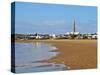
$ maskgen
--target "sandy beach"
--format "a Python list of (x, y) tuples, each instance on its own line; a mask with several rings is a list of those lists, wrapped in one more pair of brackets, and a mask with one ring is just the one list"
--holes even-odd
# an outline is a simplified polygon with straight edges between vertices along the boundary
[(59, 54), (55, 57), (54, 57), (47, 61), (48, 62), (62, 63), (62, 61), (65, 65), (71, 67), (69, 68), (70, 70), (77, 69), (83, 69), (96, 68), (97, 66), (97, 40), (28, 40), (26, 41), (22, 40), (18, 40), (14, 42), (31, 42), (40, 41), (49, 43), (57, 47), (57, 51), (61, 53)]

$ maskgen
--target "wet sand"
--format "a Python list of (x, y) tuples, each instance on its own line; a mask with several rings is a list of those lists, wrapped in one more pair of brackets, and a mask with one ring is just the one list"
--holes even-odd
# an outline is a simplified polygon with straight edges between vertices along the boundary
[(97, 66), (97, 40), (33, 40), (25, 41), (21, 40), (23, 41), (18, 40), (20, 41), (17, 40), (16, 42), (32, 42), (39, 41), (50, 43), (58, 48), (58, 49), (57, 51), (61, 53), (59, 54), (55, 57), (54, 57), (47, 61), (48, 62), (62, 63), (62, 61), (65, 65), (71, 67), (68, 69), (83, 69), (96, 68)]

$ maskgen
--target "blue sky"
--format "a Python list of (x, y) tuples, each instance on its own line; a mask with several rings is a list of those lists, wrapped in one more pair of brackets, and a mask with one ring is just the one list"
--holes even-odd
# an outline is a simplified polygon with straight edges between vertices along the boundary
[(72, 26), (75, 18), (76, 24), (76, 31), (82, 33), (93, 33), (97, 32), (97, 9), (96, 7), (86, 6), (67, 5), (51, 4), (35, 3), (20, 2), (16, 2), (15, 7), (15, 33), (37, 33), (35, 32), (40, 33), (49, 33), (49, 34), (53, 33), (58, 34), (62, 33), (71, 32), (72, 30)]

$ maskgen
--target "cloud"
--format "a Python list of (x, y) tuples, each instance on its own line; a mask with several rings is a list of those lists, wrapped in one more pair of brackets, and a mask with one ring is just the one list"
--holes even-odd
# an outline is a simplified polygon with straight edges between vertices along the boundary
[(43, 21), (44, 26), (45, 25), (52, 26), (56, 26), (61, 25), (61, 26), (66, 24), (66, 21), (64, 20), (53, 20), (51, 21)]
[(66, 21), (64, 20), (47, 20), (43, 21), (36, 21), (32, 22), (32, 25), (35, 26), (51, 26), (49, 27), (54, 26), (61, 26), (66, 24)]

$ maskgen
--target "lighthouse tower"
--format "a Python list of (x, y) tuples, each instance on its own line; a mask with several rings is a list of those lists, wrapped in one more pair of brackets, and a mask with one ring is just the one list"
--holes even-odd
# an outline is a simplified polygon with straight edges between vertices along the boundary
[(75, 22), (75, 19), (72, 27), (72, 29), (73, 35), (76, 31)]
[(75, 27), (76, 24), (74, 19), (74, 22), (72, 26), (72, 39), (76, 39), (75, 38), (76, 26)]

